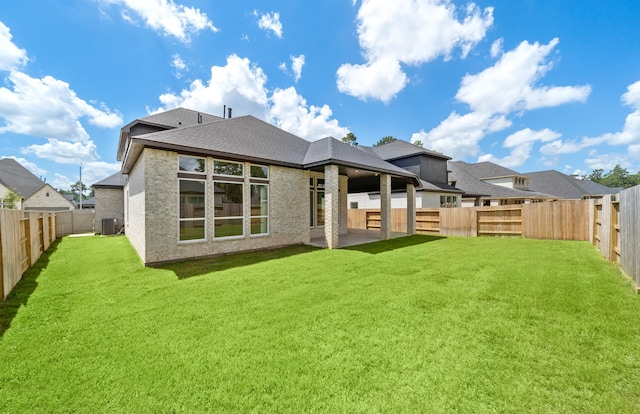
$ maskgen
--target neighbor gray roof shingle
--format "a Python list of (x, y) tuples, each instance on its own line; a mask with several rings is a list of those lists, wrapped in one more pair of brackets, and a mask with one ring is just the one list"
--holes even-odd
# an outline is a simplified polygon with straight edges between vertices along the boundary
[[(461, 161), (450, 162), (448, 164), (450, 172), (449, 177), (449, 181), (455, 181), (455, 186), (469, 195), (502, 198), (554, 198), (550, 195), (533, 191), (527, 191), (514, 189), (491, 184), (484, 181), (480, 180), (479, 176), (476, 176), (472, 173), (485, 174), (490, 174), (500, 172), (511, 171), (513, 175), (521, 175), (504, 167), (494, 168), (485, 164), (479, 168), (473, 168), (474, 165)], [(489, 175), (485, 178), (500, 176), (502, 175)]]
[(124, 182), (123, 177), (121, 172), (118, 172), (104, 179), (93, 184), (93, 188), (124, 188)]
[(373, 152), (381, 158), (388, 161), (416, 155), (423, 154), (448, 160), (452, 159), (451, 158), (441, 153), (429, 150), (402, 140), (398, 140), (378, 146), (370, 147), (362, 147), (362, 150)]
[(37, 177), (15, 160), (10, 158), (4, 158), (0, 160), (0, 181), (3, 185), (16, 191), (26, 200), (39, 190), (47, 184)]
[(571, 199), (582, 199), (584, 196), (595, 195), (617, 194), (620, 190), (611, 188), (589, 180), (581, 180), (567, 175), (554, 170), (547, 170), (538, 172), (526, 173), (525, 176), (529, 177), (529, 189), (550, 194), (560, 198)]
[(173, 128), (178, 128), (198, 125), (213, 122), (220, 121), (224, 119), (220, 117), (184, 108), (176, 108), (174, 109), (158, 113), (141, 118), (135, 121), (140, 121), (158, 125), (162, 125)]

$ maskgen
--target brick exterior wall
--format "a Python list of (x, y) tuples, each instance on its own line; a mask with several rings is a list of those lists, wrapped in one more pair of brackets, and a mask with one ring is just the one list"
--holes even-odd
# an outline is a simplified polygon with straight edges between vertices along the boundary
[(61, 210), (74, 210), (74, 205), (61, 195), (52, 187), (48, 184), (47, 184), (22, 203), (22, 209), (29, 210), (29, 209), (40, 210), (50, 210), (54, 211)]
[(95, 222), (95, 233), (102, 233), (102, 219), (107, 218), (113, 218), (117, 219), (116, 232), (124, 225), (124, 190), (121, 188), (95, 188), (95, 214), (94, 218)]
[(145, 263), (146, 253), (145, 220), (146, 216), (145, 211), (146, 206), (145, 199), (145, 165), (148, 152), (145, 149), (128, 175), (124, 190), (127, 197), (125, 197), (125, 233), (133, 246), (141, 258)]
[[(126, 231), (133, 245), (144, 262), (148, 264), (242, 251), (262, 249), (309, 242), (309, 171), (273, 166), (269, 167), (269, 235), (250, 236), (246, 224), (244, 237), (224, 240), (213, 238), (214, 231), (212, 218), (214, 213), (212, 172), (213, 158), (206, 158), (206, 240), (179, 242), (179, 205), (178, 154), (174, 152), (146, 148), (131, 173), (125, 191), (129, 190), (129, 218)], [(245, 204), (249, 202), (245, 188)], [(244, 166), (245, 171), (249, 171), (249, 163)]]

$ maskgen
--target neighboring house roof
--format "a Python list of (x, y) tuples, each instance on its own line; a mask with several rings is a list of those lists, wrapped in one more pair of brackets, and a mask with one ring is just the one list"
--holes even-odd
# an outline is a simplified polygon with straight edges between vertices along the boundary
[(93, 188), (124, 188), (124, 180), (123, 176), (121, 172), (118, 172), (104, 179), (93, 184)]
[(496, 198), (555, 198), (548, 194), (531, 191), (520, 190), (500, 186), (488, 183), (481, 180), (482, 178), (486, 178), (512, 175), (521, 176), (519, 173), (496, 165), (485, 165), (488, 163), (478, 163), (483, 165), (479, 166), (461, 161), (450, 162), (448, 164), (450, 171), (450, 181), (456, 181), (456, 187), (464, 191), (467, 195)]
[[(123, 161), (123, 173), (127, 174), (130, 170), (144, 147), (149, 146), (180, 152), (206, 155), (216, 157), (298, 168), (312, 168), (330, 164), (334, 164), (355, 169), (366, 169), (411, 179), (418, 188), (420, 184), (415, 175), (376, 156), (359, 150), (331, 137), (312, 142), (307, 141), (252, 116), (242, 116), (217, 121), (134, 136), (130, 137), (130, 146), (125, 156), (124, 151), (119, 151), (119, 160)], [(124, 138), (121, 134), (121, 147)]]
[(464, 169), (470, 174), (474, 177), (478, 179), (483, 179), (516, 176), (521, 177), (525, 175), (519, 173), (515, 171), (491, 162), (478, 162), (480, 163), (471, 164), (465, 163)]
[(429, 182), (424, 180), (420, 180), (422, 185), (421, 191), (434, 192), (460, 193), (464, 192), (460, 189), (451, 185), (443, 183)]
[(10, 188), (19, 193), (23, 199), (27, 199), (37, 192), (39, 190), (47, 184), (37, 177), (15, 160), (10, 158), (5, 158), (0, 160), (0, 181), (5, 187)]
[(367, 152), (371, 152), (383, 159), (387, 161), (418, 155), (427, 155), (447, 160), (450, 160), (451, 158), (441, 153), (429, 150), (402, 140), (397, 140), (392, 142), (378, 146), (371, 147), (361, 146), (356, 147)]
[(548, 170), (546, 171), (534, 172), (523, 174), (529, 178), (529, 189), (553, 195), (560, 198), (571, 199), (580, 199), (586, 196), (600, 196), (608, 194), (616, 194), (620, 190), (616, 188), (611, 188), (589, 180), (581, 180), (554, 170)]

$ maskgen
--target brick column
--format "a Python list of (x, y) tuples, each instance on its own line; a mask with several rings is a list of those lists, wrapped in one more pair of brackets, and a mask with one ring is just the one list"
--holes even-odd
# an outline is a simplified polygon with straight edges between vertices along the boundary
[(327, 247), (331, 249), (338, 248), (339, 242), (339, 217), (340, 213), (339, 192), (339, 169), (337, 165), (326, 165), (325, 170), (325, 236)]
[(407, 197), (407, 234), (416, 234), (416, 192), (415, 187), (412, 183), (407, 183), (406, 189)]
[(388, 174), (380, 174), (380, 188), (381, 210), (381, 220), (380, 224), (381, 236), (382, 240), (388, 240), (391, 236), (391, 176)]

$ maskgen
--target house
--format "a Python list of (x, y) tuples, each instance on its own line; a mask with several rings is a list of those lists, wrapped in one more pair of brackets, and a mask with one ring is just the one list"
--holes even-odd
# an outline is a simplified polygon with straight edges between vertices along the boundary
[(618, 188), (611, 188), (589, 180), (576, 178), (559, 172), (554, 170), (546, 170), (548, 171), (533, 172), (523, 174), (528, 178), (530, 189), (539, 192), (549, 194), (562, 199), (578, 199), (601, 198), (605, 195), (612, 194), (616, 194), (621, 190)]
[[(397, 140), (392, 142), (375, 147), (359, 146), (357, 148), (404, 169), (416, 175), (420, 179), (421, 188), (416, 190), (416, 208), (422, 208), (455, 207), (460, 205), (462, 191), (448, 183), (448, 171), (447, 162), (451, 158), (441, 153), (429, 150), (402, 140)], [(380, 193), (376, 191), (365, 192), (366, 188), (357, 187), (359, 183), (350, 181), (348, 200), (350, 209), (380, 209)], [(398, 185), (392, 191), (392, 208), (406, 208), (407, 195), (403, 185)]]
[(449, 184), (464, 191), (461, 207), (476, 206), (487, 206), (510, 205), (553, 200), (559, 198), (552, 195), (532, 190), (530, 186), (530, 177), (490, 162), (483, 162), (472, 164), (461, 161), (449, 161), (448, 166), (450, 171), (449, 178)]
[(94, 198), (94, 229), (96, 233), (103, 234), (102, 224), (104, 219), (111, 220), (115, 220), (114, 232), (120, 230), (124, 225), (124, 178), (121, 172), (118, 172), (98, 182), (93, 185), (95, 197)]
[[(324, 237), (329, 248), (338, 247), (340, 235), (347, 233), (347, 194), (352, 183), (360, 188), (382, 192), (381, 238), (389, 238), (391, 231), (390, 208), (392, 186), (404, 186), (409, 198), (415, 200), (415, 191), (422, 184), (416, 175), (368, 152), (354, 148), (332, 137), (309, 142), (252, 116), (222, 118), (183, 108), (179, 108), (132, 121), (121, 129), (117, 158), (122, 164), (125, 233), (145, 264), (305, 243), (316, 237)], [(415, 201), (409, 201), (408, 212), (415, 215)], [(409, 220), (407, 232), (415, 233), (415, 223)], [(98, 209), (100, 195), (96, 195)]]
[(11, 189), (22, 197), (15, 208), (24, 210), (53, 211), (73, 210), (73, 204), (59, 193), (54, 188), (37, 177), (16, 161), (10, 158), (0, 159), (0, 199), (4, 199)]

